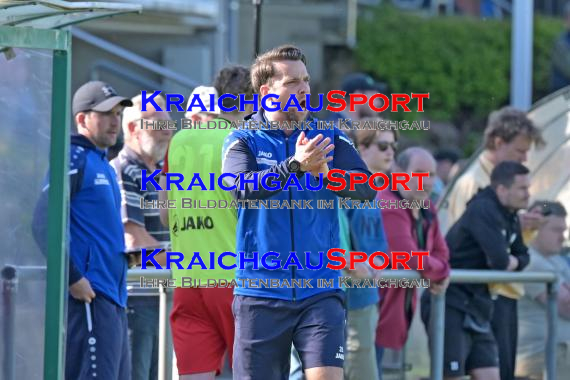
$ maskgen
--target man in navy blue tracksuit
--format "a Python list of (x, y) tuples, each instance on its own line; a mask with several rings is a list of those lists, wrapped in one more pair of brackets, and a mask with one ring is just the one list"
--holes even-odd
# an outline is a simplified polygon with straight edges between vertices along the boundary
[[(354, 190), (331, 191), (326, 189), (327, 178), (321, 191), (306, 190), (302, 176), (311, 172), (311, 184), (315, 186), (319, 173), (326, 177), (329, 169), (336, 168), (352, 172), (370, 173), (351, 142), (339, 129), (317, 130), (316, 119), (307, 118), (305, 95), (310, 92), (304, 54), (295, 46), (282, 46), (266, 53), (257, 58), (251, 69), (253, 89), (261, 95), (277, 94), (283, 108), (292, 93), (296, 96), (303, 110), (276, 111), (272, 112), (261, 111), (246, 118), (250, 124), (265, 122), (304, 121), (312, 122), (313, 130), (286, 130), (246, 129), (233, 131), (226, 139), (223, 150), (223, 173), (243, 173), (245, 181), (241, 185), (239, 175), (231, 185), (238, 185), (233, 195), (238, 199), (267, 199), (285, 201), (312, 201), (313, 208), (291, 209), (239, 208), (238, 213), (237, 244), (236, 252), (245, 251), (244, 269), (236, 268), (237, 279), (312, 280), (312, 287), (270, 288), (241, 286), (240, 280), (236, 288), (233, 309), (236, 325), (233, 371), (235, 379), (288, 379), (291, 344), (295, 346), (300, 356), (307, 380), (324, 379), (343, 379), (345, 317), (344, 296), (339, 284), (340, 271), (327, 268), (326, 250), (339, 247), (339, 223), (336, 203), (339, 196), (362, 200), (372, 200), (377, 193), (366, 184), (357, 185)], [(277, 173), (281, 189), (291, 174), (295, 173), (303, 185), (303, 190), (292, 187), (286, 190), (266, 190), (261, 185), (261, 179), (265, 173)], [(283, 265), (291, 250), (296, 252), (301, 265), (269, 270), (261, 265), (261, 255), (274, 250)], [(317, 200), (333, 200), (334, 209), (320, 209), (316, 207)], [(334, 287), (317, 287), (317, 279), (333, 280)], [(319, 265), (319, 252), (323, 253), (321, 269), (307, 269), (306, 264)], [(260, 269), (253, 269), (255, 256)], [(306, 252), (310, 252), (310, 264), (306, 262)], [(250, 181), (257, 175), (257, 184)]]
[[(107, 159), (107, 149), (115, 144), (121, 127), (121, 114), (124, 107), (133, 105), (129, 99), (118, 96), (113, 88), (104, 82), (93, 81), (85, 84), (76, 91), (73, 98), (73, 112), (78, 133), (71, 138), (69, 181), (70, 185), (69, 256), (69, 285), (66, 356), (66, 380), (89, 379), (104, 379), (115, 380), (130, 379), (130, 366), (126, 308), (127, 295), (126, 282), (128, 263), (124, 250), (124, 232), (121, 217), (121, 197), (115, 174)], [(46, 244), (47, 210), (49, 182), (43, 190), (36, 208), (33, 226), (34, 236), (44, 253)]]

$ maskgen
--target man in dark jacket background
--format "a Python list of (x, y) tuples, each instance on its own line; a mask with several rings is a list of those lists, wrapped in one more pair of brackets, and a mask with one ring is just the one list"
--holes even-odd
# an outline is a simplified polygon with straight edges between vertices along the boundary
[[(479, 269), (521, 271), (529, 263), (529, 255), (523, 241), (520, 224), (516, 212), (527, 207), (529, 199), (529, 170), (522, 164), (511, 161), (506, 161), (497, 165), (491, 173), (491, 184), (482, 190), (468, 203), (467, 210), (452, 227), (446, 237), (451, 254), (450, 261), (452, 269)], [(444, 359), (444, 372), (447, 379), (459, 379), (468, 374), (475, 380), (499, 380), (499, 355), (495, 338), (491, 328), (491, 322), (494, 306), (487, 284), (470, 284), (452, 283), (448, 289), (446, 299), (446, 325)], [(512, 347), (516, 351), (517, 307), (516, 300), (508, 299), (509, 303), (502, 302), (501, 310), (494, 310), (502, 314), (504, 322), (502, 328), (514, 329), (515, 337)], [(502, 353), (501, 357), (509, 358), (510, 353)], [(424, 322), (427, 327), (428, 317), (424, 314)]]

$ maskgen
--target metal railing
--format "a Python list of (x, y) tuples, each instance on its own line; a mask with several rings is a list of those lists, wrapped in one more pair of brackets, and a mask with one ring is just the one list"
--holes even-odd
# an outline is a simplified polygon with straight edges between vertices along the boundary
[[(546, 380), (556, 380), (557, 293), (556, 283), (557, 277), (555, 273), (547, 272), (513, 272), (478, 270), (452, 270), (450, 277), (451, 283), (507, 283), (514, 282), (525, 283), (529, 282), (538, 283), (546, 283), (547, 297), (547, 336), (545, 354)], [(16, 310), (15, 306), (18, 286), (18, 281), (45, 279), (45, 267), (20, 267), (8, 265), (2, 269), (3, 316), (3, 330), (5, 347), (4, 352), (4, 359), (3, 378), (7, 380), (15, 380), (15, 351), (14, 353)], [(443, 380), (443, 364), (445, 321), (445, 293), (432, 296), (429, 325), (430, 338), (430, 380)], [(164, 380), (171, 378), (171, 366), (173, 355), (173, 349), (169, 330), (169, 311), (171, 307), (172, 293), (168, 288), (162, 288), (159, 293), (160, 301), (159, 346), (159, 379)], [(144, 269), (131, 269), (128, 273), (128, 280), (132, 282), (140, 282), (140, 278), (151, 279), (171, 279), (171, 270)], [(414, 271), (396, 270), (392, 271), (386, 270), (383, 274), (383, 279), (421, 279), (420, 273)]]

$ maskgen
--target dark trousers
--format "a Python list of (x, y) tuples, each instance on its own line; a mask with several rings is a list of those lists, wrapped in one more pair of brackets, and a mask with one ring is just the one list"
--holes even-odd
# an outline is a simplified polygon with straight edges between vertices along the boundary
[(232, 307), (235, 320), (235, 332), (233, 366), (233, 379), (248, 380), (288, 380), (290, 375), (291, 346), (294, 345), (300, 357), (302, 368), (307, 368), (331, 366), (344, 368), (345, 326), (346, 314), (344, 304), (344, 294), (339, 290), (324, 292), (299, 301), (292, 301), (236, 295)]
[(501, 380), (514, 380), (518, 333), (518, 323), (517, 300), (501, 296), (499, 296), (494, 302), (494, 309), (492, 323), (492, 328), (497, 344), (499, 355), (500, 376)]
[(126, 310), (105, 297), (98, 292), (96, 297), (87, 308), (85, 303), (68, 296), (68, 309), (66, 359), (66, 380), (85, 380), (89, 379), (120, 380), (129, 380), (131, 376), (131, 371)]

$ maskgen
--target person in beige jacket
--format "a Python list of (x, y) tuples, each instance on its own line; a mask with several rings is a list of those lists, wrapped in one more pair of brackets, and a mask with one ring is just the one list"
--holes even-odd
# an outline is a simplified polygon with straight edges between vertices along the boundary
[[(514, 161), (522, 163), (526, 161), (528, 152), (534, 143), (538, 148), (545, 144), (540, 131), (537, 127), (527, 116), (524, 112), (508, 106), (492, 112), (489, 116), (487, 126), (484, 133), (484, 150), (475, 163), (459, 177), (447, 199), (440, 206), (439, 216), (442, 231), (445, 235), (465, 211), (467, 203), (480, 189), (484, 188), (490, 184), (490, 174), (495, 166), (504, 161)], [(516, 353), (517, 331), (517, 324), (512, 322), (507, 329), (503, 320), (516, 321), (517, 300), (525, 293), (522, 284), (490, 284), (490, 292), (496, 297), (493, 323), (493, 331), (497, 340), (500, 359), (501, 380), (514, 380), (514, 365)], [(531, 231), (536, 231), (543, 223), (544, 219), (540, 214), (532, 213), (522, 213), (519, 217), (524, 236), (528, 239)]]
[[(472, 167), (462, 174), (455, 183), (448, 197), (440, 207), (439, 215), (442, 231), (445, 234), (464, 212), (467, 203), (477, 191), (489, 185), (490, 181), (490, 173), (497, 164), (504, 161), (516, 161), (522, 163), (526, 161), (528, 152), (534, 143), (539, 147), (545, 144), (540, 131), (523, 111), (507, 106), (493, 112), (489, 115), (487, 126), (484, 133), (484, 150)], [(537, 218), (531, 216), (528, 222), (523, 216), (521, 220), (523, 227), (538, 227)]]

